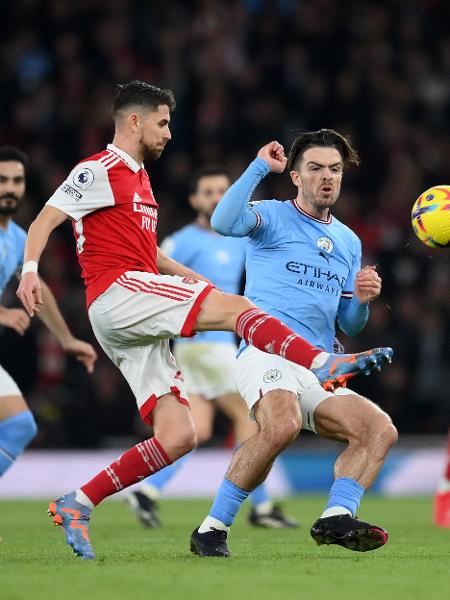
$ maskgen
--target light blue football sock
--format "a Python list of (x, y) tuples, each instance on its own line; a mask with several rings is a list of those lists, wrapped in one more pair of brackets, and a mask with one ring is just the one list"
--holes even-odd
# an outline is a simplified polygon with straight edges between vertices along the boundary
[(156, 473), (148, 477), (142, 482), (144, 485), (148, 485), (160, 491), (161, 491), (180, 469), (184, 463), (191, 453), (188, 453), (175, 461), (171, 464), (165, 467)]
[(25, 411), (0, 421), (0, 476), (4, 474), (35, 436), (37, 432), (37, 426), (31, 411)]
[(265, 483), (262, 483), (254, 489), (249, 496), (249, 499), (252, 505), (255, 507), (258, 505), (269, 502), (271, 500), (267, 490), (267, 487)]
[(218, 520), (228, 527), (231, 526), (239, 510), (241, 505), (248, 496), (250, 492), (241, 488), (240, 488), (227, 479), (225, 477), (218, 491), (210, 511), (209, 516)]
[(330, 490), (328, 501), (325, 510), (338, 506), (348, 509), (351, 513), (354, 516), (358, 508), (365, 490), (365, 489), (354, 480), (350, 478), (343, 477), (335, 480)]

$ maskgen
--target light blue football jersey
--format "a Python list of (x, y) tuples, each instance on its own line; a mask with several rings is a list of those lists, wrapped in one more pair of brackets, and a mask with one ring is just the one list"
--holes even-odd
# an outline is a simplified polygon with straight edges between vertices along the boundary
[[(240, 290), (240, 284), (244, 268), (245, 254), (245, 240), (241, 238), (224, 237), (195, 223), (192, 223), (184, 227), (164, 240), (161, 245), (162, 250), (173, 259), (183, 264), (212, 281), (217, 288), (226, 293), (238, 294)], [(198, 332), (194, 338), (195, 342), (216, 342), (233, 343), (235, 339), (233, 332), (216, 331)], [(179, 338), (176, 342), (181, 343), (187, 339)]]
[(0, 227), (0, 297), (11, 278), (22, 267), (24, 256), (24, 251), (26, 236), (26, 232), (14, 222), (10, 221), (6, 229)]
[(316, 346), (332, 353), (339, 302), (343, 299), (351, 299), (356, 275), (361, 267), (361, 242), (355, 233), (333, 216), (326, 222), (307, 215), (294, 201), (267, 200), (254, 204), (253, 209), (257, 216), (257, 226), (248, 236), (246, 263), (246, 284), (245, 295), (259, 307), (281, 320), (291, 328)]

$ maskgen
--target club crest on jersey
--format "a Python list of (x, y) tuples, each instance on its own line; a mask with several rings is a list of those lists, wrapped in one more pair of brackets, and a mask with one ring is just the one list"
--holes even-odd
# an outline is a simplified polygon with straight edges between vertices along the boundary
[(280, 380), (282, 377), (282, 373), (277, 369), (270, 369), (263, 375), (263, 380), (265, 383), (269, 383)]
[(75, 186), (81, 189), (86, 189), (90, 187), (94, 181), (95, 178), (92, 170), (86, 167), (84, 167), (77, 170), (74, 174), (72, 179)]
[(316, 243), (318, 247), (328, 253), (332, 252), (334, 248), (334, 245), (332, 240), (326, 237), (322, 237), (318, 238)]

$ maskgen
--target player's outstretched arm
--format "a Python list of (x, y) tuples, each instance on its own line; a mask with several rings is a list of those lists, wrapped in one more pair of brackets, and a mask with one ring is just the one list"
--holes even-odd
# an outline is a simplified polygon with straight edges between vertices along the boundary
[(50, 234), (54, 229), (67, 219), (67, 214), (54, 207), (46, 205), (40, 212), (37, 217), (32, 223), (29, 229), (25, 247), (24, 262), (21, 279), (17, 292), (17, 294), (29, 316), (32, 317), (39, 312), (39, 306), (42, 305), (42, 295), (40, 282), (37, 273), (39, 260), (46, 245)]
[(250, 165), (237, 181), (228, 189), (218, 204), (211, 218), (211, 225), (214, 230), (223, 235), (238, 237), (243, 237), (249, 234), (258, 224), (258, 217), (249, 207), (248, 203), (256, 187), (265, 176), (271, 171), (279, 173), (283, 172), (287, 160), (284, 154), (283, 146), (279, 142), (273, 141), (261, 148), (256, 159)]

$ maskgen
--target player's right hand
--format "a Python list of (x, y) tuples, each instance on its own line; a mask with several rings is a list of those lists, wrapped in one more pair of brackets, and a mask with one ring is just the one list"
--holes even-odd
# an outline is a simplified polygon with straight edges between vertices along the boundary
[(28, 328), (30, 324), (30, 319), (26, 312), (22, 309), (13, 308), (9, 309), (3, 308), (0, 313), (0, 325), (2, 325), (14, 329), (18, 334), (23, 336), (25, 332)]
[(22, 303), (29, 316), (32, 317), (39, 312), (39, 305), (43, 305), (41, 285), (37, 274), (32, 272), (26, 272), (22, 277), (16, 294)]
[(277, 173), (282, 173), (286, 167), (287, 159), (285, 155), (283, 146), (277, 141), (272, 141), (260, 149), (257, 155), (258, 157), (263, 159), (267, 162), (269, 166), (271, 171)]

